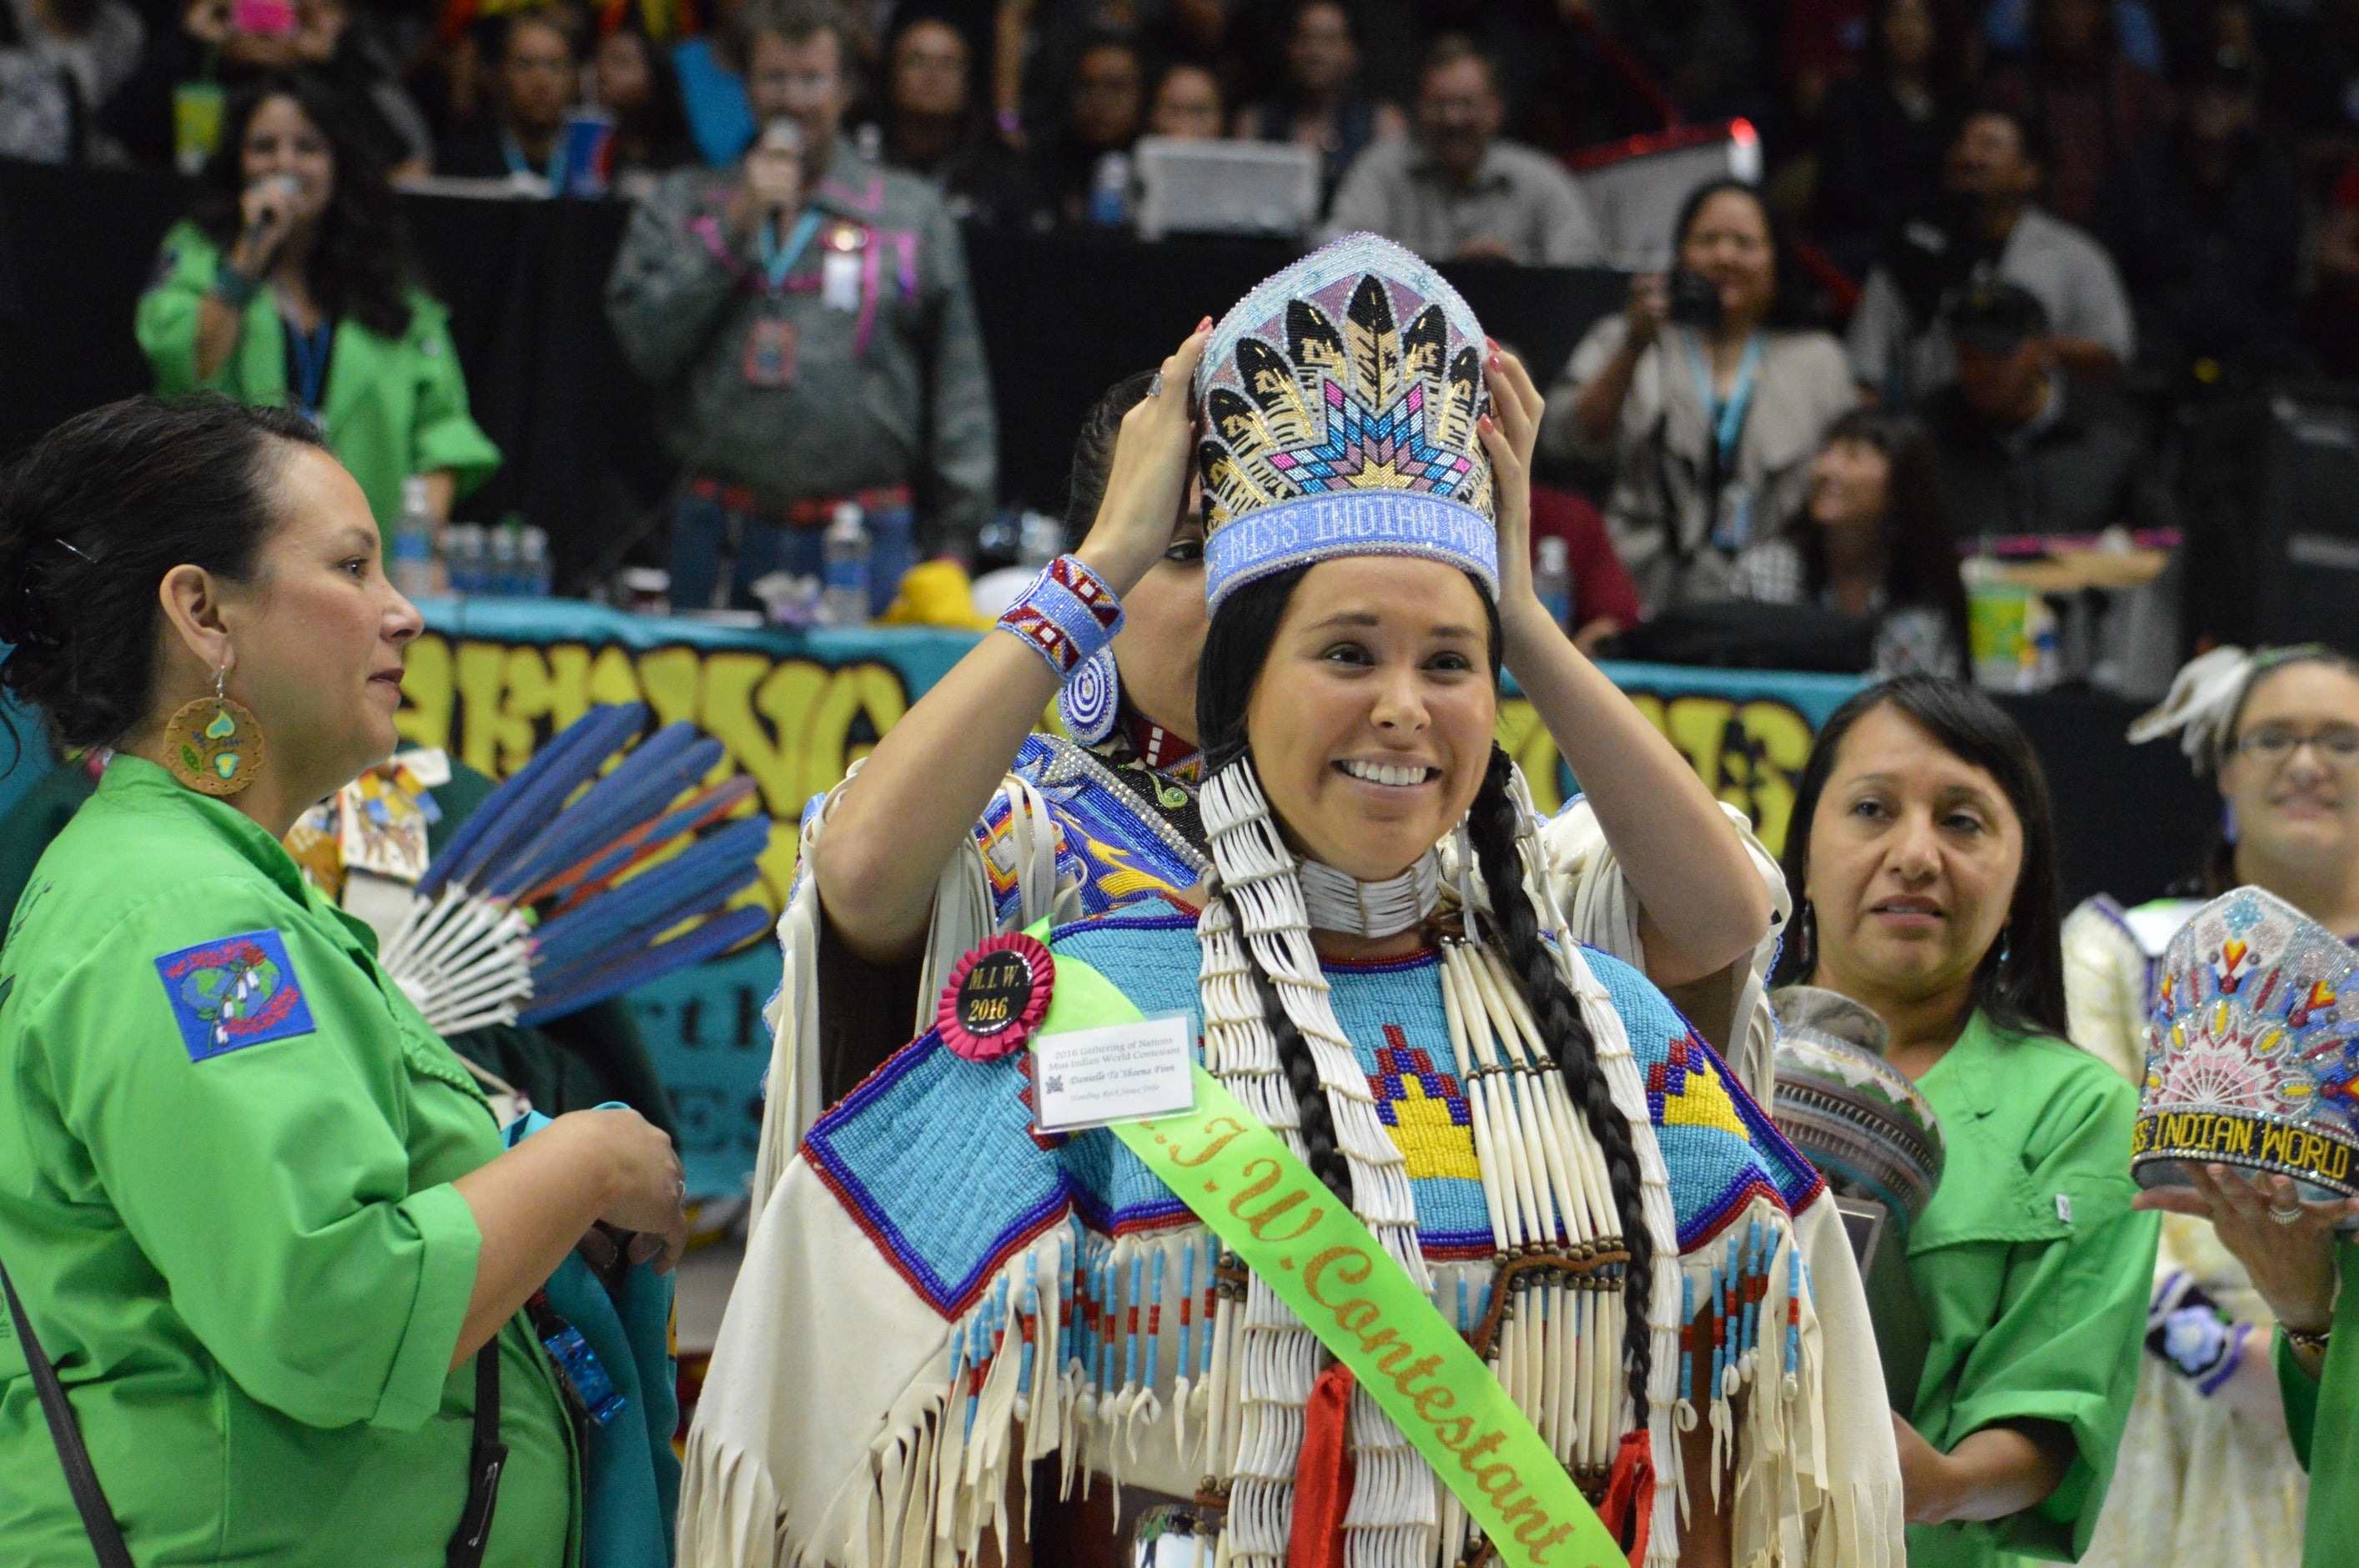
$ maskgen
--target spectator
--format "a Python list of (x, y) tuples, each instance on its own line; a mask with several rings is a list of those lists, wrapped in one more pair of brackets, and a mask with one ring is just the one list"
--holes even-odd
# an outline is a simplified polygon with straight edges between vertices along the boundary
[(2114, 167), (2134, 148), (2166, 125), (2172, 112), (2168, 87), (2155, 71), (2128, 60), (2122, 51), (2112, 0), (2031, 0), (2031, 49), (2026, 60), (1995, 69), (1985, 87), (1992, 101), (2035, 126), (2049, 150), (2047, 203), (2069, 223), (2086, 225), (2093, 215), (2099, 191)]
[(1972, 290), (1951, 306), (1948, 321), (1957, 346), (1958, 380), (1930, 401), (1925, 417), (1940, 456), (1950, 515), (1964, 538), (1988, 540), (1997, 536), (2086, 536), (2120, 524), (2141, 529), (2169, 526), (2168, 495), (2150, 473), (2150, 461), (2137, 419), (2109, 390), (2067, 374), (2049, 338), (2047, 315), (2037, 298), (2018, 286), (1997, 282)]
[(1575, 645), (1594, 658), (1601, 644), (1639, 623), (1643, 614), (1636, 587), (1615, 553), (1600, 511), (1587, 498), (1574, 492), (1537, 485), (1531, 491), (1531, 534), (1536, 558), (1544, 539), (1560, 539), (1565, 544), (1567, 570), (1572, 584), (1570, 629)]
[(988, 226), (1039, 229), (1052, 226), (1055, 219), (1026, 165), (992, 137), (974, 88), (971, 51), (964, 35), (946, 20), (921, 13), (901, 23), (886, 49), (887, 81), (881, 141), (885, 162), (933, 183), (953, 217)]
[(404, 479), (423, 474), (432, 514), (447, 519), (454, 495), (478, 485), (497, 468), (501, 454), (470, 417), (467, 390), (441, 307), (417, 284), (391, 190), (349, 121), (345, 101), (317, 77), (266, 78), (238, 93), (226, 116), (222, 147), (208, 165), (190, 215), (165, 235), (155, 285), (139, 299), (134, 330), (163, 397), (215, 389), (247, 404), (293, 407), (320, 425), (329, 448), (360, 485), (381, 528), (389, 531), (402, 512)]
[(1223, 135), (1227, 118), (1224, 95), (1217, 74), (1203, 65), (1183, 61), (1168, 66), (1156, 86), (1152, 98), (1147, 128), (1151, 135), (1181, 139), (1220, 139)]
[[(729, 38), (764, 132), (748, 157), (728, 171), (678, 170), (634, 212), (607, 289), (608, 316), (627, 358), (659, 391), (662, 436), (685, 470), (669, 545), (674, 604), (753, 604), (749, 585), (774, 570), (817, 574), (823, 527), (841, 500), (858, 497), (868, 506), (873, 534), (872, 574), (880, 586), (897, 583), (909, 545), (882, 528), (916, 496), (925, 550), (965, 552), (993, 501), (996, 449), (990, 387), (958, 233), (940, 199), (923, 180), (866, 162), (840, 133), (853, 92), (851, 21), (831, 0), (749, 0)], [(723, 547), (734, 551), (734, 576), (722, 579)]]
[(2258, 127), (2253, 65), (2233, 53), (2205, 60), (2187, 90), (2182, 122), (2151, 139), (2125, 163), (2104, 196), (2100, 230), (2116, 257), (2136, 309), (2143, 357), (2175, 381), (2211, 385), (2230, 372), (2238, 384), (2296, 367), (2302, 357), (2295, 339), (2296, 298), (2303, 215), (2300, 188), (2290, 162)]
[[(2157, 74), (2166, 69), (2165, 27), (2143, 0), (2110, 0), (2114, 24), (2124, 57)], [(1980, 30), (1981, 39), (1992, 55), (2001, 57), (2018, 56), (2031, 48), (2030, 21), (2031, 0), (1995, 0), (1984, 15)]]
[(1952, 139), (1963, 107), (1964, 45), (1955, 16), (1940, 0), (1883, 0), (1868, 20), (1865, 67), (1859, 74), (1837, 80), (1828, 91), (1821, 121), (1815, 226), (1832, 258), (1854, 278), (1864, 275), (1884, 236), (1940, 181), (1943, 157)]
[(2002, 110), (1982, 109), (1967, 116), (1949, 151), (1944, 171), (1945, 201), (1905, 223), (1889, 237), (1883, 258), (1871, 273), (1848, 330), (1848, 353), (1857, 380), (1896, 405), (1929, 396), (1955, 378), (1955, 356), (1940, 322), (1945, 304), (1969, 287), (1993, 278), (2019, 286), (2038, 299), (2050, 325), (2049, 349), (2084, 378), (2102, 379), (2118, 374), (2136, 346), (2132, 311), (2113, 263), (2097, 241), (2034, 204), (2042, 179), (2042, 157), (2035, 136), (2021, 118)]
[(555, 165), (563, 142), (565, 122), (580, 87), (580, 63), (569, 17), (550, 7), (516, 12), (491, 24), (496, 45), (489, 50), (499, 62), (494, 119), (458, 133), (437, 155), (436, 173), (449, 177), (538, 181), (544, 191), (552, 190), (563, 174)]
[(1127, 155), (1144, 125), (1146, 112), (1145, 70), (1138, 46), (1125, 36), (1109, 33), (1096, 38), (1081, 53), (1071, 86), (1067, 125), (1042, 147), (1038, 175), (1064, 223), (1078, 226), (1092, 222), (1091, 195), (1103, 158), (1114, 153)]
[(634, 13), (625, 12), (622, 21), (601, 37), (592, 60), (596, 103), (616, 118), (612, 167), (617, 189), (629, 195), (641, 194), (652, 177), (694, 160), (696, 152), (689, 133), (674, 68), (648, 36)]
[(1740, 560), (1732, 588), (1734, 596), (1772, 603), (1810, 603), (1875, 624), (1871, 670), (1878, 679), (1916, 672), (1963, 679), (1967, 673), (1967, 604), (1940, 484), (1939, 462), (1924, 431), (1913, 419), (1879, 409), (1856, 409), (1834, 422), (1812, 465), (1804, 522)]
[(1701, 185), (1685, 202), (1675, 228), (1679, 308), (1673, 319), (1672, 282), (1656, 275), (1635, 279), (1626, 310), (1600, 321), (1576, 349), (1549, 401), (1541, 438), (1543, 450), (1557, 460), (1611, 460), (1614, 479), (1604, 511), (1616, 551), (1634, 577), (1648, 614), (1684, 601), (1725, 599), (1731, 568), (1743, 551), (1774, 536), (1800, 515), (1812, 461), (1827, 427), (1856, 401), (1840, 345), (1827, 333), (1797, 326), (1800, 289), (1777, 224), (1755, 190), (1735, 180)]
[(124, 162), (127, 155), (96, 127), (96, 116), (136, 72), (145, 45), (147, 29), (136, 13), (121, 0), (0, 0), (0, 155), (45, 162)]
[(1443, 35), (1428, 52), (1421, 78), (1416, 137), (1371, 145), (1345, 176), (1332, 202), (1328, 227), (1335, 232), (1375, 231), (1434, 261), (1484, 259), (1563, 267), (1597, 265), (1603, 258), (1600, 236), (1584, 200), (1562, 167), (1536, 149), (1499, 138), (1505, 110), (1494, 62), (1461, 35)]
[(173, 89), (214, 69), (230, 87), (297, 71), (326, 78), (348, 101), (347, 119), (373, 162), (397, 179), (429, 169), (434, 143), (425, 117), (398, 81), (404, 58), (383, 17), (355, 13), (347, 0), (293, 0), (296, 28), (282, 34), (240, 28), (233, 0), (190, 0), (177, 33), (153, 31), (139, 76), (110, 106), (106, 120), (137, 158), (167, 165), (174, 158)]
[(1285, 97), (1249, 103), (1237, 116), (1235, 133), (1242, 137), (1310, 146), (1322, 158), (1322, 202), (1329, 199), (1361, 151), (1374, 141), (1401, 139), (1409, 133), (1407, 119), (1396, 105), (1369, 99), (1356, 87), (1362, 63), (1353, 11), (1341, 0), (1308, 0), (1295, 8), (1285, 49)]

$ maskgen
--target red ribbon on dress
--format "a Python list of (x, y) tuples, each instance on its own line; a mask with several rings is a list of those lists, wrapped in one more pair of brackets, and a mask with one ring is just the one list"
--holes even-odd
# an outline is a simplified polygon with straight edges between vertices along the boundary
[(1287, 1563), (1289, 1568), (1344, 1568), (1343, 1525), (1353, 1495), (1354, 1473), (1348, 1432), (1354, 1377), (1348, 1366), (1335, 1361), (1320, 1373), (1307, 1406), (1305, 1432), (1294, 1481), (1294, 1502)]
[(1625, 1545), (1633, 1568), (1639, 1568), (1647, 1557), (1656, 1483), (1647, 1431), (1642, 1428), (1625, 1434), (1612, 1467), (1607, 1494), (1597, 1513), (1615, 1541)]

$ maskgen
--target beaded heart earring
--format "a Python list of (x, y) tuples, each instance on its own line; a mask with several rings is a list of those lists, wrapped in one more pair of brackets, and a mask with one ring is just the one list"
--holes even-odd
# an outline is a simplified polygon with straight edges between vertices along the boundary
[(165, 736), (165, 763), (176, 779), (190, 789), (213, 797), (229, 797), (245, 789), (258, 773), (264, 756), (264, 735), (255, 713), (225, 694), (226, 664), (216, 670), (212, 696), (194, 699), (181, 706), (168, 720)]

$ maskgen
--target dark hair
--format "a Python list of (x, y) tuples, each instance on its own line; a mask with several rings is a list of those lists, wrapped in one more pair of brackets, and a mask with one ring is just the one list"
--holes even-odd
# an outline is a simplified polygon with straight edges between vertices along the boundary
[(1720, 177), (1702, 182), (1690, 191), (1679, 210), (1671, 233), (1674, 265), (1704, 204), (1718, 194), (1734, 191), (1753, 202), (1760, 212), (1771, 249), (1773, 264), (1773, 294), (1762, 324), (1794, 329), (1816, 324), (1811, 314), (1815, 293), (1798, 259), (1782, 220), (1774, 212), (1758, 185), (1732, 177)]
[(211, 393), (179, 403), (142, 396), (77, 415), (41, 438), (0, 476), (0, 640), (16, 645), (0, 667), (0, 687), (40, 712), (60, 746), (78, 750), (114, 742), (149, 718), (159, 619), (158, 583), (176, 565), (191, 564), (235, 582), (251, 578), (258, 552), (278, 519), (273, 488), (287, 443), (319, 446), (322, 440), (311, 422), (287, 409), (243, 406)]
[(624, 129), (645, 139), (649, 155), (660, 158), (668, 148), (688, 147), (690, 135), (677, 72), (667, 52), (655, 42), (636, 8), (625, 11), (618, 22), (600, 34), (601, 46), (606, 37), (617, 35), (636, 38), (646, 62), (649, 91), (644, 105)]
[(1418, 81), (1420, 86), (1434, 72), (1469, 60), (1476, 60), (1484, 68), (1488, 83), (1495, 94), (1505, 94), (1499, 60), (1468, 34), (1446, 31), (1433, 38), (1418, 68)]
[(516, 35), (527, 27), (540, 27), (558, 34), (571, 58), (579, 63), (584, 53), (584, 42), (574, 15), (555, 5), (537, 4), (487, 19), (485, 23), (486, 58), (504, 62)]
[[(2215, 772), (2223, 764), (2235, 739), (2251, 696), (2264, 681), (2281, 670), (2298, 664), (2319, 663), (2359, 680), (2359, 660), (2325, 645), (2313, 643), (2256, 650), (2254, 668), (2219, 735), (2212, 763)], [(2201, 897), (2214, 898), (2244, 883), (2235, 867), (2235, 844), (2223, 831), (2216, 831), (2201, 875)]]
[(797, 46), (823, 31), (833, 35), (839, 47), (839, 68), (850, 91), (858, 93), (868, 52), (869, 37), (849, 8), (834, 0), (745, 0), (725, 22), (719, 39), (723, 60), (742, 74), (748, 69), (753, 43), (760, 37), (772, 36)]
[[(1639, 1163), (1629, 1127), (1614, 1104), (1592, 1035), (1523, 891), (1527, 876), (1546, 874), (1524, 860), (1516, 807), (1507, 789), (1513, 765), (1495, 742), (1481, 789), (1469, 812), (1468, 828), (1506, 959), (1545, 1040), (1556, 1054), (1569, 1092), (1603, 1154), (1629, 1262), (1624, 1279), (1625, 1329), (1624, 1356), (1631, 1397), (1645, 1424), (1652, 1353), (1649, 1323), (1653, 1253), (1641, 1198)], [(1212, 618), (1199, 671), (1198, 722), (1208, 777), (1246, 757), (1246, 710), (1292, 595), (1310, 569), (1306, 565), (1236, 588)], [(1337, 1145), (1331, 1112), (1307, 1044), (1285, 1011), (1256, 956), (1253, 966), (1265, 1016), (1295, 1098), (1307, 1165), (1348, 1204), (1352, 1196), (1349, 1169)], [(1487, 621), (1489, 662), (1495, 683), (1502, 664), (1503, 632), (1492, 594), (1476, 581)]]
[(1771, 984), (1808, 982), (1819, 962), (1816, 920), (1808, 909), (1808, 869), (1813, 817), (1846, 736), (1861, 718), (1882, 706), (1894, 707), (1961, 760), (1991, 775), (2021, 822), (2023, 847), (2017, 885), (2002, 938), (1984, 953), (1974, 976), (1972, 1004), (2007, 1031), (2065, 1036), (2067, 1030), (2055, 833), (2044, 770), (2021, 727), (1985, 694), (1964, 683), (1925, 674), (1909, 674), (1862, 690), (1838, 707), (1819, 731), (1797, 787), (1781, 859), (1788, 884), (1804, 906), (1778, 955)]
[(1951, 145), (1962, 135), (1967, 124), (1975, 119), (1988, 117), (2002, 118), (2016, 129), (2024, 158), (2040, 168), (2044, 177), (2052, 167), (2045, 129), (2038, 119), (2006, 103), (1984, 97), (1975, 102), (1960, 116), (1951, 130)]
[[(1821, 450), (1839, 441), (1859, 442), (1882, 453), (1889, 464), (1883, 528), (1887, 561), (1883, 588), (1887, 607), (1925, 606), (1940, 614), (1962, 660), (1969, 648), (1967, 604), (1936, 452), (1923, 426), (1911, 416), (1878, 408), (1857, 408), (1839, 418), (1821, 438)], [(1799, 540), (1808, 592), (1813, 599), (1826, 586), (1828, 572), (1823, 534), (1805, 515), (1788, 532)]]
[(409, 329), (412, 311), (406, 294), (416, 274), (399, 211), (383, 166), (358, 125), (345, 98), (328, 81), (310, 72), (266, 76), (240, 89), (231, 100), (219, 146), (206, 165), (190, 212), (195, 225), (225, 252), (244, 227), (242, 148), (251, 120), (264, 104), (278, 96), (289, 99), (327, 141), (333, 165), (332, 187), (307, 261), (307, 283), (315, 302), (329, 319), (349, 318), (382, 336), (397, 339)]
[(1078, 541), (1088, 533), (1104, 499), (1123, 418), (1146, 397), (1156, 373), (1144, 371), (1123, 377), (1096, 400), (1084, 414), (1075, 445), (1064, 516), (1070, 540)]
[[(1939, 110), (1953, 113), (1964, 89), (1967, 74), (1967, 41), (1955, 7), (1946, 0), (1924, 0), (1932, 20), (1934, 42), (1926, 73)], [(1898, 0), (1875, 0), (1866, 28), (1865, 62), (1867, 76), (1880, 79), (1889, 68), (1884, 35), (1886, 19)]]

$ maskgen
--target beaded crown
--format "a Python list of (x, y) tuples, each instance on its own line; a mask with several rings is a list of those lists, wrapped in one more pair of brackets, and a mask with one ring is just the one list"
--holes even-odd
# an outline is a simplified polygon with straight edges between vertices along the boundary
[(1208, 601), (1214, 609), (1238, 586), (1320, 559), (1364, 554), (1412, 554), (1442, 561), (1475, 573), (1496, 596), (1497, 553), (1491, 466), (1476, 425), (1489, 403), (1482, 329), (1460, 295), (1430, 267), (1392, 241), (1363, 233), (1336, 240), (1266, 280), (1223, 316), (1208, 344), (1195, 390), (1206, 433), (1199, 448), (1207, 503)]
[(2313, 1200), (2359, 1194), (2359, 953), (2290, 905), (2258, 888), (2245, 886), (2206, 904), (2170, 942), (2160, 964), (2140, 1110), (2133, 1141), (2134, 1172), (2147, 1187), (2183, 1181), (2178, 1161), (2217, 1162), (2292, 1177)]

